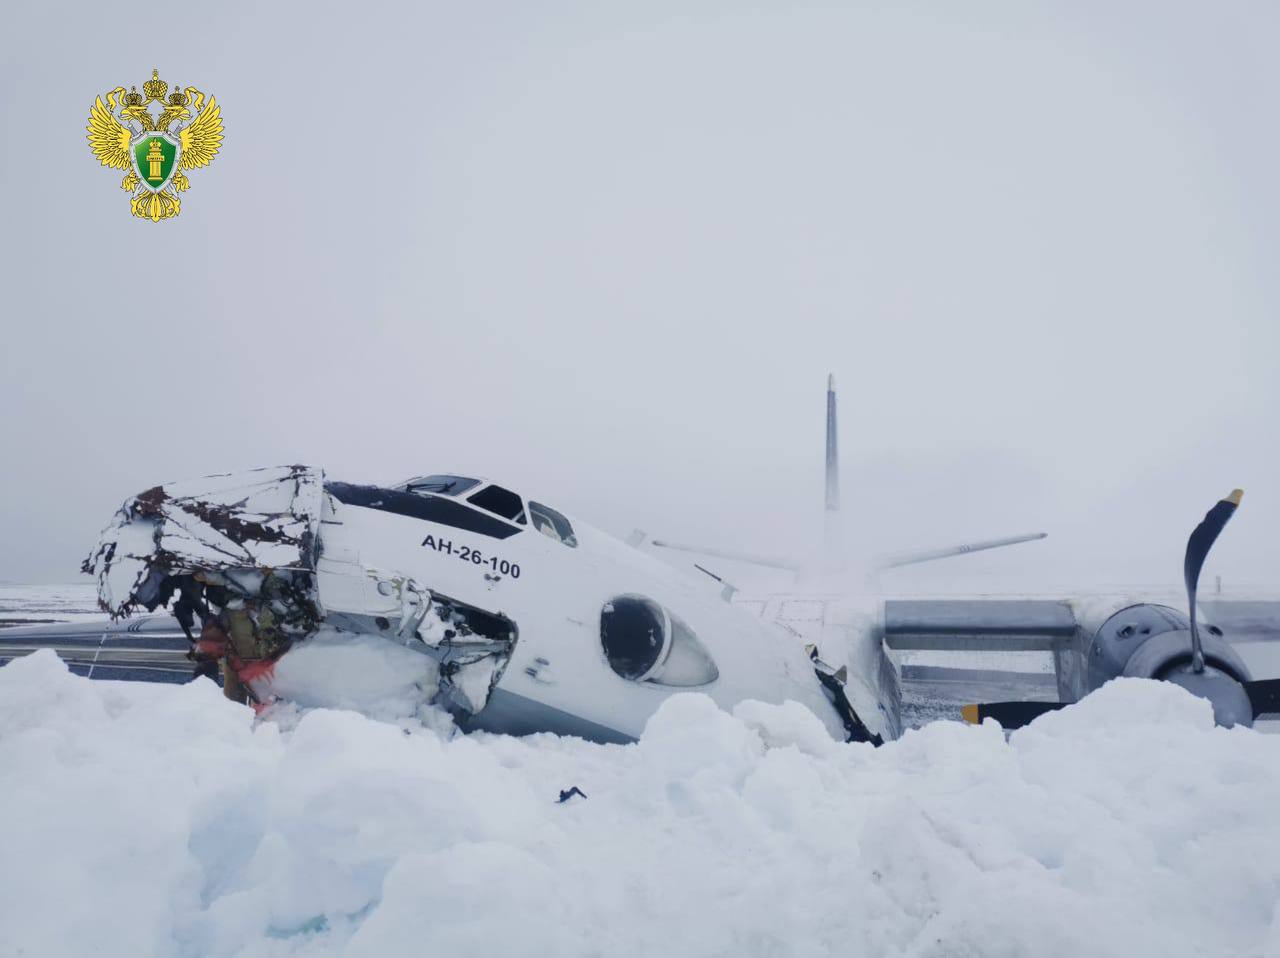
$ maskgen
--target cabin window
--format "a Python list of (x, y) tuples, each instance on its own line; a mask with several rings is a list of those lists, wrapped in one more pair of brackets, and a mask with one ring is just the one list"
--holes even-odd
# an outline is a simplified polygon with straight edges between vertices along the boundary
[(422, 493), (431, 493), (443, 495), (456, 496), (480, 484), (478, 479), (449, 475), (432, 475), (412, 479), (403, 484), (400, 488), (407, 492)]
[(538, 531), (572, 548), (577, 546), (577, 541), (572, 527), (567, 518), (555, 510), (531, 500), (528, 505), (530, 519), (534, 528)]
[(624, 679), (673, 687), (696, 687), (715, 681), (719, 674), (713, 659), (684, 622), (652, 600), (640, 595), (621, 595), (605, 604), (602, 610), (600, 631), (603, 650), (613, 671)]
[(489, 485), (468, 498), (469, 502), (487, 511), (506, 519), (525, 524), (526, 520), (522, 500), (518, 494), (497, 485)]

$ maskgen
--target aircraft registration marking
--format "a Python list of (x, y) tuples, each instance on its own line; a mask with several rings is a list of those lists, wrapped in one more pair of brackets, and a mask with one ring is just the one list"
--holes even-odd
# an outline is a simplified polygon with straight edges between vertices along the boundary
[(422, 542), (423, 547), (433, 549), (439, 553), (456, 557), (461, 561), (478, 566), (489, 566), (492, 571), (515, 579), (520, 577), (521, 571), (519, 564), (493, 555), (486, 556), (480, 549), (460, 544), (456, 547), (452, 540), (443, 538), (437, 539), (432, 535), (428, 535)]

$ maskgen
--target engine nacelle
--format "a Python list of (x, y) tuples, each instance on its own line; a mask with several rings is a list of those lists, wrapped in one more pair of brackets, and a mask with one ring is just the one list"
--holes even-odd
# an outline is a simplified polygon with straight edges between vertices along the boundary
[(1111, 679), (1121, 676), (1171, 681), (1210, 701), (1218, 725), (1252, 725), (1252, 708), (1242, 683), (1252, 680), (1249, 670), (1216, 625), (1202, 623), (1200, 631), (1206, 666), (1202, 673), (1191, 669), (1192, 647), (1189, 618), (1182, 612), (1167, 606), (1146, 603), (1128, 606), (1114, 612), (1093, 630), (1085, 650), (1086, 684), (1090, 692)]

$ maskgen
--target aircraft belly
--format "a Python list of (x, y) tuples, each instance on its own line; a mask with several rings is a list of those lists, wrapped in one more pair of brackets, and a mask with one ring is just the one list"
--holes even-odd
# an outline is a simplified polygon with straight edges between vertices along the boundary
[(475, 729), (504, 734), (521, 735), (544, 733), (574, 736), (598, 743), (628, 744), (636, 741), (638, 737), (550, 705), (543, 701), (501, 687), (494, 690), (484, 710), (462, 720), (460, 724), (467, 730)]

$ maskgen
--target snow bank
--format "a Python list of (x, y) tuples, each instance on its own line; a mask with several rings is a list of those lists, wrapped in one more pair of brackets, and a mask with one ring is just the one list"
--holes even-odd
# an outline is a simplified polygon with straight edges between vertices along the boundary
[[(1208, 705), (1169, 685), (1124, 680), (1005, 739), (998, 728), (936, 723), (879, 750), (833, 743), (816, 718), (797, 706), (742, 705), (730, 716), (699, 695), (676, 696), (654, 717), (638, 746), (596, 746), (569, 739), (466, 736), (334, 710), (304, 711), (290, 730), (229, 703), (206, 681), (180, 687), (90, 681), (71, 675), (49, 651), (0, 668), (0, 955), (483, 955), (1176, 955), (1280, 954), (1280, 737), (1212, 727)], [(589, 795), (557, 805), (558, 792), (573, 784)]]

